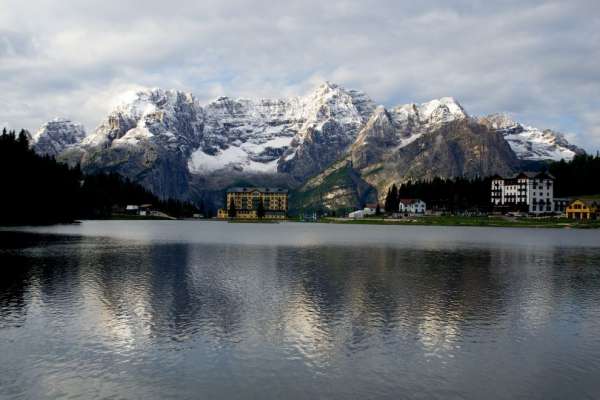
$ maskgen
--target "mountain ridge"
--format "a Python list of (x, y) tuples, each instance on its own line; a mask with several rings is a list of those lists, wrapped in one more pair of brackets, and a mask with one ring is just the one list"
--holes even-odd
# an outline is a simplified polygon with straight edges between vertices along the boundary
[[(68, 121), (45, 124), (34, 136), (32, 146), (37, 152), (50, 154), (71, 165), (78, 164), (87, 172), (114, 171), (142, 184), (160, 196), (192, 200), (204, 199), (205, 193), (217, 193), (239, 180), (279, 184), (298, 189), (339, 160), (351, 161), (352, 169), (381, 194), (393, 179), (399, 183), (409, 178), (462, 175), (469, 176), (485, 173), (504, 173), (517, 169), (519, 160), (530, 161), (571, 157), (584, 151), (568, 143), (562, 134), (548, 130), (542, 131), (497, 116), (471, 117), (455, 98), (446, 97), (419, 104), (411, 103), (388, 108), (376, 105), (365, 93), (325, 82), (307, 95), (281, 99), (236, 99), (223, 96), (203, 106), (191, 93), (156, 88), (135, 92), (115, 107), (92, 133), (86, 135), (81, 126)], [(353, 173), (351, 182), (359, 182)]]

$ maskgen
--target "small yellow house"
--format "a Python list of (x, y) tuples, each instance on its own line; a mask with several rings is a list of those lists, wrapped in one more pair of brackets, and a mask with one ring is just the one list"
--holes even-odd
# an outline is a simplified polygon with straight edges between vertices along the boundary
[(566, 209), (566, 214), (569, 219), (585, 220), (596, 219), (600, 210), (600, 205), (596, 201), (590, 200), (580, 199), (576, 199), (570, 203)]

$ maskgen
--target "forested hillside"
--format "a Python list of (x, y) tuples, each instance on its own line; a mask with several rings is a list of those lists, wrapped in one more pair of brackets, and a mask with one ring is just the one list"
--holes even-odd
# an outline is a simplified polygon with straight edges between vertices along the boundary
[(198, 211), (194, 205), (172, 200), (163, 201), (139, 185), (128, 181), (116, 174), (85, 175), (77, 168), (70, 168), (64, 164), (56, 162), (52, 157), (36, 155), (29, 147), (28, 135), (24, 130), (17, 134), (3, 130), (0, 140), (0, 187), (2, 188), (0, 198), (0, 224), (42, 224), (71, 221), (84, 218), (110, 218), (114, 211), (124, 207), (128, 204), (138, 204), (143, 203), (152, 204), (155, 208), (175, 217), (189, 216)]
[[(488, 210), (490, 201), (490, 178), (482, 179), (466, 179), (462, 178), (448, 179), (436, 178), (432, 180), (409, 182), (398, 187), (397, 192), (390, 190), (386, 203), (397, 204), (395, 198), (418, 198), (424, 200), (430, 208), (451, 211), (475, 209), (482, 210)], [(582, 155), (577, 155), (570, 161), (551, 162), (546, 169), (556, 178), (554, 197), (570, 197), (600, 194), (600, 156)]]

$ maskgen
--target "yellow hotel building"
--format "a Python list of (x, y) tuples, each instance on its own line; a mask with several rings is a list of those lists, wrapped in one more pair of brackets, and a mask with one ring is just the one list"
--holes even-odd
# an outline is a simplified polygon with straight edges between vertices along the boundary
[(226, 203), (226, 207), (218, 210), (218, 218), (224, 219), (229, 218), (228, 214), (228, 210), (233, 200), (236, 212), (236, 218), (243, 219), (256, 219), (258, 206), (261, 200), (265, 211), (265, 219), (285, 219), (288, 211), (288, 190), (279, 188), (243, 187), (234, 187), (227, 190)]
[(567, 217), (571, 219), (585, 220), (596, 219), (598, 213), (600, 209), (600, 205), (595, 201), (580, 199), (576, 199), (570, 203), (566, 210)]

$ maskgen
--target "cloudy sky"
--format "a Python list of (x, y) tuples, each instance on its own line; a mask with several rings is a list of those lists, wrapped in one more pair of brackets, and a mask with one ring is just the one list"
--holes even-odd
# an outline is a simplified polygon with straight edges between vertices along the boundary
[(243, 97), (303, 95), (324, 79), (367, 92), (376, 102), (386, 105), (424, 101), (443, 96), (455, 96), (472, 115), (506, 111), (524, 123), (565, 132), (570, 140), (592, 152), (600, 148), (600, 0), (543, 1), (529, 0), (497, 0), (493, 2), (474, 0), (399, 1), (347, 1), (325, 0), (281, 1), (175, 0), (0, 0), (0, 125), (36, 130), (44, 121), (60, 115), (82, 122), (90, 132), (110, 109), (119, 93), (146, 86), (189, 90), (204, 103), (222, 95)]

